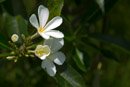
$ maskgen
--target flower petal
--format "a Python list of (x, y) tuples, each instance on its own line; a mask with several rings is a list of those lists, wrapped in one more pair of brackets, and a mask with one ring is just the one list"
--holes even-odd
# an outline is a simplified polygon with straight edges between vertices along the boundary
[(60, 52), (57, 52), (52, 55), (50, 56), (54, 58), (54, 63), (59, 64), (57, 65), (62, 65), (63, 64), (65, 60), (65, 56), (64, 53)]
[(65, 35), (61, 32), (57, 30), (51, 30), (47, 32), (44, 33), (55, 38), (63, 38), (64, 36)]
[(40, 5), (38, 9), (38, 15), (41, 28), (42, 27), (44, 27), (48, 19), (49, 13), (49, 12), (48, 8), (47, 8), (42, 5)]
[(44, 62), (43, 60), (41, 66), (44, 70), (45, 68), (47, 72), (50, 76), (54, 76), (56, 73), (56, 68), (53, 62), (52, 61), (48, 61), (47, 58)]
[(57, 39), (55, 38), (51, 38), (49, 39), (44, 41), (44, 45), (48, 45), (50, 48), (51, 49), (51, 53), (57, 52), (58, 50), (62, 48), (64, 44), (64, 40), (61, 38)]
[(54, 17), (51, 21), (49, 21), (45, 27), (45, 31), (48, 31), (53, 29), (61, 25), (61, 24), (63, 20), (60, 16), (58, 16)]
[(29, 19), (29, 20), (33, 27), (34, 26), (37, 30), (39, 27), (38, 21), (35, 14), (32, 14)]
[(45, 60), (47, 56), (48, 55), (44, 55), (40, 57), (41, 60)]
[(42, 35), (42, 38), (47, 39), (51, 38), (50, 37), (50, 36), (46, 34), (43, 32), (44, 33), (39, 33), (41, 37)]
[(45, 60), (42, 61), (41, 66), (44, 70), (45, 69), (47, 65), (48, 62), (46, 58)]

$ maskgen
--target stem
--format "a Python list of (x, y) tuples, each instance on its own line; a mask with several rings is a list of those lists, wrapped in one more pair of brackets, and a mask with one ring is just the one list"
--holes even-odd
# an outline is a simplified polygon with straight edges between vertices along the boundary
[(38, 37), (39, 35), (37, 32), (31, 36), (31, 38), (32, 40)]
[(31, 49), (37, 46), (36, 45), (35, 43), (34, 45), (32, 45), (25, 48), (27, 49)]
[(33, 50), (28, 50), (28, 53), (35, 53), (35, 51)]

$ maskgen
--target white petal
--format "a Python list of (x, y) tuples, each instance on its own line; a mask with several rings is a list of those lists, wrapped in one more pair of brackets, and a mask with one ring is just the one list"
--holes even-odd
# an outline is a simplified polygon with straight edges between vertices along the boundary
[(40, 25), (42, 27), (44, 27), (48, 19), (49, 13), (49, 12), (48, 8), (47, 8), (42, 5), (40, 5), (38, 9), (38, 13)]
[(51, 76), (54, 76), (56, 73), (56, 68), (53, 62), (49, 61), (42, 61), (41, 67), (44, 69), (46, 69), (47, 73)]
[(32, 14), (30, 18), (29, 19), (29, 20), (33, 27), (34, 26), (37, 30), (39, 27), (38, 21), (35, 14)]
[(63, 64), (65, 60), (65, 56), (64, 53), (60, 52), (56, 52), (58, 53), (55, 53), (51, 56), (55, 58), (54, 61), (54, 63), (59, 64), (57, 65), (62, 65)]
[(44, 32), (42, 33), (38, 33), (43, 37), (41, 38), (48, 39), (50, 38), (50, 36), (44, 33)]
[(49, 21), (45, 27), (45, 31), (48, 31), (57, 27), (60, 26), (63, 20), (60, 16), (58, 16), (54, 17), (51, 21)]
[(44, 41), (44, 45), (48, 45), (50, 48), (51, 49), (51, 53), (57, 52), (58, 50), (62, 48), (64, 44), (64, 40), (61, 38), (57, 39), (55, 38), (51, 38), (49, 39)]
[(48, 55), (42, 55), (44, 56), (40, 57), (41, 60), (45, 60), (47, 56)]
[(45, 32), (46, 34), (55, 38), (63, 38), (64, 36), (65, 35), (61, 32), (57, 30), (51, 30), (47, 32)]
[(48, 62), (46, 58), (45, 60), (42, 61), (41, 66), (44, 70), (45, 69), (47, 65)]

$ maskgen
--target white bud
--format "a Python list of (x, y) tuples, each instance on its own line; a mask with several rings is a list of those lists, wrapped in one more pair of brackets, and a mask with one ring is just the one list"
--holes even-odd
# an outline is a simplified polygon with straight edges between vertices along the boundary
[(7, 56), (6, 58), (9, 60), (11, 60), (15, 58), (15, 56)]
[(11, 40), (14, 42), (17, 42), (19, 38), (20, 37), (16, 34), (14, 34), (11, 36)]
[(97, 69), (100, 70), (102, 66), (102, 63), (100, 61), (97, 66)]

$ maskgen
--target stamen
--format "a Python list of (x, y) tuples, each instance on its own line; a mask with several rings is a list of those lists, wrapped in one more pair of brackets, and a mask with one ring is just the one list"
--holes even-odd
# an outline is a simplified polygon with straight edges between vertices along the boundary
[(43, 27), (39, 27), (38, 32), (42, 33), (42, 31), (43, 33), (45, 29)]

